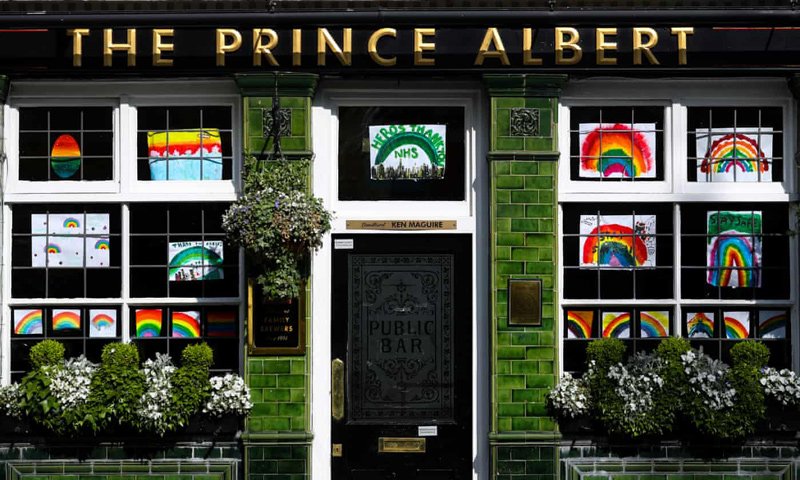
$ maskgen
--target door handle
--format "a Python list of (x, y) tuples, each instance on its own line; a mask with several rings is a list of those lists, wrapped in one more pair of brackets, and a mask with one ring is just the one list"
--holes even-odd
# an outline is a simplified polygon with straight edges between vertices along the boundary
[(332, 360), (331, 365), (331, 411), (333, 419), (339, 421), (344, 417), (344, 362), (340, 359), (337, 358)]

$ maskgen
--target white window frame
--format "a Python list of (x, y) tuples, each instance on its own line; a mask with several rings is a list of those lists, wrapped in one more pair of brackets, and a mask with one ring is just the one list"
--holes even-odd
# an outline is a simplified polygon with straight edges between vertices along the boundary
[[(797, 105), (787, 87), (785, 79), (671, 79), (667, 80), (591, 79), (569, 82), (559, 106), (559, 140), (562, 147), (559, 166), (558, 221), (558, 280), (557, 337), (560, 344), (564, 343), (563, 312), (567, 309), (602, 305), (609, 310), (619, 307), (653, 306), (673, 310), (672, 336), (682, 336), (684, 308), (698, 306), (742, 308), (785, 308), (789, 310), (792, 369), (800, 371), (800, 315), (798, 305), (799, 241), (796, 235), (789, 235), (789, 298), (774, 300), (739, 300), (684, 298), (681, 294), (681, 209), (685, 203), (739, 203), (750, 200), (755, 210), (759, 204), (784, 203), (788, 205), (790, 231), (798, 229), (797, 208), (792, 202), (798, 201), (795, 159)], [(582, 203), (609, 204), (670, 204), (673, 212), (673, 296), (669, 299), (564, 299), (563, 204)], [(665, 125), (665, 150), (671, 145), (671, 156), (665, 156), (665, 182), (671, 177), (668, 188), (643, 193), (627, 186), (636, 182), (614, 182), (616, 189), (584, 187), (588, 182), (570, 181), (570, 140), (569, 107), (595, 104), (601, 106), (631, 106), (644, 97), (668, 99), (671, 113), (670, 125)], [(723, 107), (754, 106), (779, 106), (783, 108), (783, 182), (726, 182), (712, 183), (688, 182), (686, 153), (687, 133), (687, 108), (693, 106)], [(559, 367), (563, 370), (563, 354), (559, 358)], [(651, 185), (658, 182), (641, 182)]]
[[(2, 258), (11, 259), (12, 245), (13, 204), (64, 203), (108, 204), (110, 209), (120, 209), (121, 277), (120, 297), (99, 298), (13, 298), (11, 294), (11, 260), (0, 261), (2, 288), (0, 292), (0, 343), (0, 383), (8, 384), (10, 380), (11, 354), (12, 308), (26, 305), (49, 306), (118, 306), (122, 342), (130, 342), (130, 307), (135, 306), (196, 306), (237, 305), (240, 326), (246, 318), (246, 287), (243, 251), (233, 252), (239, 264), (238, 295), (229, 297), (130, 297), (130, 205), (138, 203), (202, 203), (231, 202), (236, 200), (240, 186), (242, 130), (241, 99), (233, 81), (204, 80), (178, 81), (158, 81), (145, 80), (137, 82), (63, 82), (55, 81), (33, 82), (14, 82), (9, 100), (5, 107), (6, 120), (4, 128), (9, 166), (2, 208)], [(18, 181), (18, 110), (19, 106), (107, 105), (118, 104), (114, 112), (114, 181), (74, 181), (36, 182)], [(233, 179), (220, 181), (140, 181), (136, 179), (137, 135), (135, 105), (230, 105), (232, 118)], [(243, 352), (244, 337), (239, 335), (238, 351)], [(239, 355), (239, 372), (243, 366), (243, 356)]]

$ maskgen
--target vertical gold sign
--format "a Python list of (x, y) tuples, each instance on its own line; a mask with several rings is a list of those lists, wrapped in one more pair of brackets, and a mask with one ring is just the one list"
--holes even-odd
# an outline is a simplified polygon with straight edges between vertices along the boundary
[(542, 322), (541, 279), (517, 279), (511, 278), (508, 282), (508, 321), (509, 325), (529, 326), (541, 326)]

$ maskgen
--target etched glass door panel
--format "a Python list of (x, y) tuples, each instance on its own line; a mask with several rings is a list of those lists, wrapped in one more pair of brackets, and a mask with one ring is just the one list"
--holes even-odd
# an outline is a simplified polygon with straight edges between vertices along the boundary
[(350, 386), (349, 421), (355, 423), (367, 423), (391, 421), (398, 423), (417, 423), (424, 420), (453, 421), (452, 306), (452, 255), (352, 255), (349, 260), (350, 304), (350, 365), (348, 382)]

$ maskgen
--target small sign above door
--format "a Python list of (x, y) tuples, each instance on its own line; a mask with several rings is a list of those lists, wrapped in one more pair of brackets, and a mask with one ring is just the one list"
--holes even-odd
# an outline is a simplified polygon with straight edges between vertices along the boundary
[(455, 230), (457, 227), (457, 220), (348, 220), (345, 227), (349, 230)]

